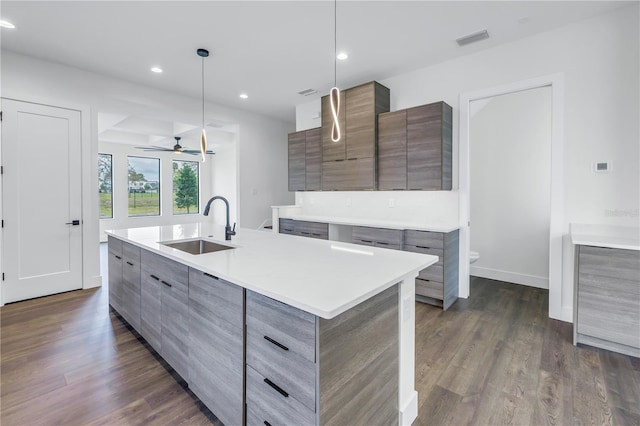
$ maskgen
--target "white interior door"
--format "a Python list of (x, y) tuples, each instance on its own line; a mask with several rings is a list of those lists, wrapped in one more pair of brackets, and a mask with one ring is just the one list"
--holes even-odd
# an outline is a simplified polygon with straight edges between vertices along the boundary
[(2, 291), (3, 302), (7, 303), (82, 288), (82, 229), (81, 206), (81, 116), (79, 111), (11, 100), (2, 99), (3, 207), (3, 267), (4, 279)]

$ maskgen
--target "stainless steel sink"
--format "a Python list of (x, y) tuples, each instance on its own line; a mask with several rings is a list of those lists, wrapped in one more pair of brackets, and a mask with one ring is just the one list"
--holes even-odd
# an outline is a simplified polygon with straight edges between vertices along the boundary
[(195, 255), (209, 253), (231, 249), (235, 248), (233, 247), (219, 244), (204, 240), (199, 239), (199, 240), (184, 241), (170, 242), (160, 243), (166, 246), (186, 252)]

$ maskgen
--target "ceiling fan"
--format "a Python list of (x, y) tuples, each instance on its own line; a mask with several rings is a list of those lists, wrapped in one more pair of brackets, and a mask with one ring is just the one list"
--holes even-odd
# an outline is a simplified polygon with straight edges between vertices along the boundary
[[(192, 155), (200, 155), (202, 151), (198, 150), (188, 149), (184, 149), (180, 144), (181, 137), (175, 136), (176, 143), (173, 148), (168, 148), (156, 146), (140, 146), (135, 148), (140, 149), (147, 151), (156, 151), (167, 152), (182, 153)], [(206, 154), (212, 155), (216, 154), (212, 151), (207, 149)]]

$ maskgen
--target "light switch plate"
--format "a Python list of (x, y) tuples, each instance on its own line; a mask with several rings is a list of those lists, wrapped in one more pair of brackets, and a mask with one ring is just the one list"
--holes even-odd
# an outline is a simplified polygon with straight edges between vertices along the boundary
[(597, 162), (593, 162), (593, 172), (598, 173), (605, 173), (611, 171), (611, 162), (609, 161), (595, 161)]

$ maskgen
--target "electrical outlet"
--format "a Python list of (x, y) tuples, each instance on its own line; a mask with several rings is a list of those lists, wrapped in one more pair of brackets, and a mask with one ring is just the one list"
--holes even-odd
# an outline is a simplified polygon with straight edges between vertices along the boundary
[(390, 208), (394, 208), (395, 206), (395, 199), (393, 198), (389, 198), (388, 203), (388, 207)]

